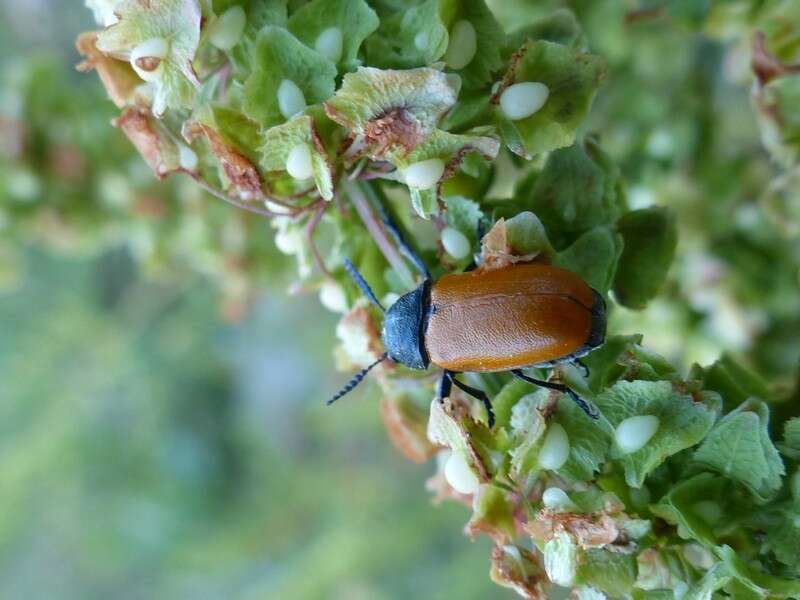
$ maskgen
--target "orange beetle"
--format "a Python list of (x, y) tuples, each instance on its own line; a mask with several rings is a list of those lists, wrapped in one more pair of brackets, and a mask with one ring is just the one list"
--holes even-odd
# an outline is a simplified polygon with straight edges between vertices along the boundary
[[(419, 287), (399, 298), (385, 313), (382, 336), (386, 352), (380, 359), (357, 374), (328, 404), (332, 403), (355, 387), (371, 368), (387, 358), (413, 369), (426, 369), (432, 364), (442, 368), (443, 373), (438, 392), (438, 398), (448, 397), (452, 384), (483, 402), (486, 407), (490, 428), (495, 421), (490, 401), (483, 391), (466, 385), (454, 377), (459, 372), (492, 372), (509, 371), (516, 377), (536, 385), (568, 393), (590, 417), (597, 418), (586, 403), (565, 385), (528, 377), (520, 370), (529, 367), (550, 367), (559, 363), (575, 361), (603, 343), (606, 329), (606, 305), (601, 295), (571, 271), (541, 263), (518, 263), (491, 270), (470, 271), (446, 275), (432, 283), (422, 262), (409, 251), (396, 231), (392, 233), (405, 253), (427, 276)], [(348, 272), (372, 303), (384, 310), (366, 283), (350, 262), (345, 261)]]

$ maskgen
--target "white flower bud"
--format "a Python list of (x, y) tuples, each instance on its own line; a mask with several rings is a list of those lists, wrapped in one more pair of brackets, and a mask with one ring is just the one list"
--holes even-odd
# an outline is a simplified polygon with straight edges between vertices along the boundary
[(221, 50), (228, 51), (238, 44), (243, 34), (246, 23), (246, 15), (244, 9), (240, 6), (233, 6), (227, 10), (213, 23), (209, 37), (209, 41), (215, 46)]
[(520, 120), (528, 117), (534, 114), (544, 105), (548, 98), (549, 94), (549, 88), (544, 84), (537, 82), (522, 82), (510, 86), (503, 91), (500, 97), (500, 108), (503, 114), (510, 120)]
[(151, 38), (142, 42), (132, 49), (130, 56), (130, 64), (139, 77), (145, 81), (149, 82), (158, 81), (163, 73), (162, 63), (169, 53), (169, 44), (167, 40), (159, 37), (160, 38)]
[(197, 168), (199, 160), (197, 154), (188, 146), (184, 144), (179, 144), (179, 163), (182, 168), (188, 171), (195, 171)]
[(322, 285), (319, 292), (320, 301), (324, 307), (333, 312), (342, 313), (346, 313), (348, 309), (346, 296), (344, 291), (340, 285), (330, 280), (325, 280)]
[(290, 176), (296, 179), (301, 180), (307, 179), (311, 177), (313, 173), (312, 159), (310, 146), (306, 143), (301, 143), (294, 146), (289, 153), (286, 162), (286, 169)]
[(462, 259), (468, 256), (471, 249), (469, 239), (460, 231), (451, 227), (445, 227), (441, 233), (441, 238), (442, 244), (446, 252), (452, 257), (458, 260)]
[(656, 416), (648, 415), (637, 415), (624, 420), (618, 425), (615, 431), (615, 438), (617, 445), (624, 454), (629, 454), (640, 450), (653, 436), (657, 432), (659, 425), (659, 420)]
[(477, 49), (477, 35), (474, 26), (467, 20), (462, 20), (455, 23), (450, 33), (450, 37), (447, 50), (444, 57), (445, 63), (452, 69), (458, 70), (468, 66), (475, 56)]
[(565, 430), (560, 424), (554, 423), (548, 427), (538, 458), (538, 461), (541, 467), (545, 469), (556, 470), (565, 464), (569, 456), (570, 448), (569, 440)]
[(445, 164), (442, 159), (434, 158), (409, 165), (403, 172), (406, 184), (410, 187), (418, 189), (430, 189), (436, 186), (444, 172)]
[(452, 451), (445, 465), (444, 474), (449, 485), (458, 492), (464, 494), (474, 494), (479, 490), (480, 483), (477, 477), (474, 473), (469, 465), (460, 453)]
[(545, 507), (553, 510), (569, 508), (573, 506), (573, 504), (564, 490), (556, 487), (551, 487), (546, 489), (545, 489), (542, 495), (542, 501)]
[(343, 48), (343, 37), (341, 29), (337, 27), (331, 27), (321, 32), (315, 41), (315, 49), (321, 54), (327, 58), (335, 64), (339, 62), (342, 56)]
[(283, 79), (280, 84), (277, 93), (277, 98), (280, 112), (287, 120), (306, 109), (306, 101), (302, 90), (292, 81), (288, 79)]

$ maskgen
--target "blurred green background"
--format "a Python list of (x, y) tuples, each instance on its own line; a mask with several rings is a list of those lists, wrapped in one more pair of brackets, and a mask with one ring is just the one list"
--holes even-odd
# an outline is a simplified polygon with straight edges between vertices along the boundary
[[(74, 37), (95, 25), (81, 2), (0, 0), (0, 598), (278, 598), (285, 599), (512, 598), (488, 580), (488, 540), (467, 541), (461, 532), (469, 513), (457, 504), (432, 507), (423, 483), (434, 467), (410, 464), (392, 449), (380, 424), (376, 389), (366, 385), (334, 409), (322, 403), (345, 379), (333, 373), (336, 317), (321, 307), (314, 287), (297, 285), (294, 260), (275, 251), (269, 225), (206, 199), (182, 176), (159, 183), (110, 122), (116, 112), (93, 75), (75, 73)], [(703, 23), (690, 14), (626, 25), (624, 2), (499, 0), (492, 3), (501, 22), (512, 26), (519, 11), (546, 13), (565, 3), (578, 13), (592, 49), (609, 62), (609, 78), (596, 103), (588, 126), (621, 167), (633, 209), (661, 203), (677, 211), (681, 235), (676, 263), (663, 293), (643, 312), (615, 310), (610, 325), (614, 333), (644, 332), (646, 344), (686, 369), (695, 361), (711, 364), (724, 349), (786, 390), (792, 390), (799, 358), (800, 316), (797, 311), (800, 253), (797, 188), (769, 187), (782, 173), (763, 149), (749, 99), (749, 25), (735, 0)]]

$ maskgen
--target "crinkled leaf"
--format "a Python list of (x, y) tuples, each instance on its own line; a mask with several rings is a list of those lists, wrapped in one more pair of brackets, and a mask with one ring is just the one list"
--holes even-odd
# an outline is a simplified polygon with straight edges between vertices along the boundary
[(335, 87), (336, 67), (327, 59), (315, 51), (308, 48), (286, 30), (272, 26), (267, 26), (259, 32), (253, 58), (254, 64), (252, 73), (244, 83), (244, 110), (249, 117), (264, 126), (270, 126), (286, 121), (279, 109), (277, 93), (281, 82), (285, 79), (292, 81), (303, 93), (308, 106), (327, 100), (333, 94)]
[(447, 167), (443, 176), (443, 180), (452, 175), (467, 153), (476, 153), (487, 160), (494, 159), (499, 151), (499, 143), (493, 138), (488, 136), (492, 131), (483, 127), (475, 131), (467, 132), (463, 134), (453, 134), (436, 128), (420, 143), (412, 151), (407, 153), (399, 148), (387, 153), (386, 157), (398, 167), (403, 168), (410, 164), (434, 158), (439, 158), (445, 161)]
[[(451, 32), (454, 25), (461, 21), (467, 21), (475, 28), (477, 45), (475, 55), (467, 65), (457, 71), (466, 89), (475, 89), (483, 87), (492, 81), (493, 75), (503, 68), (504, 64), (500, 52), (505, 40), (504, 32), (483, 0), (440, 0), (441, 13), (447, 27)], [(447, 35), (449, 43), (451, 35)]]
[(329, 200), (333, 198), (333, 181), (332, 168), (328, 160), (327, 155), (317, 134), (313, 118), (308, 115), (301, 115), (281, 125), (274, 126), (263, 133), (260, 149), (261, 155), (260, 165), (267, 171), (284, 171), (289, 154), (295, 146), (305, 143), (310, 148), (312, 167), (312, 174), (318, 191), (324, 199)]
[(86, 32), (81, 34), (76, 41), (76, 48), (86, 59), (76, 68), (83, 72), (95, 69), (103, 86), (111, 99), (118, 108), (122, 108), (132, 102), (135, 89), (143, 83), (129, 64), (109, 57), (99, 51), (96, 47), (97, 32)]
[(224, 7), (215, 8), (220, 14), (225, 9), (235, 4), (241, 6), (245, 10), (246, 18), (246, 23), (240, 42), (230, 50), (229, 54), (237, 77), (244, 79), (249, 75), (253, 66), (253, 59), (259, 33), (264, 27), (271, 25), (283, 27), (287, 21), (287, 0), (237, 0)]
[(512, 589), (520, 596), (529, 600), (546, 600), (548, 587), (544, 570), (539, 561), (538, 556), (526, 549), (515, 545), (498, 545), (493, 547), (491, 554), (490, 578), (498, 585)]
[(764, 86), (758, 88), (753, 95), (758, 121), (761, 131), (762, 142), (773, 157), (787, 167), (797, 164), (800, 153), (800, 116), (796, 108), (800, 103), (800, 74), (794, 74), (775, 78)]
[(343, 72), (355, 69), (359, 63), (357, 58), (359, 49), (366, 38), (379, 27), (379, 20), (376, 14), (364, 0), (313, 0), (298, 9), (290, 18), (288, 24), (289, 31), (310, 48), (314, 48), (318, 36), (324, 31), (335, 26), (342, 32), (342, 53), (337, 65)]
[(733, 577), (757, 594), (763, 598), (796, 598), (800, 596), (800, 580), (791, 580), (773, 576), (745, 563), (730, 546), (722, 546), (717, 549), (717, 553)]
[(614, 294), (620, 303), (631, 308), (641, 309), (656, 295), (663, 284), (674, 257), (677, 244), (677, 229), (675, 213), (663, 207), (654, 207), (626, 213), (619, 221), (617, 228), (625, 243), (619, 261), (619, 267), (614, 283)]
[(366, 47), (369, 64), (383, 68), (410, 68), (430, 65), (443, 56), (447, 48), (448, 38), (447, 28), (440, 15), (440, 6), (443, 0), (427, 0), (421, 3), (407, 7), (381, 20), (379, 29), (367, 39)]
[(613, 597), (622, 597), (631, 591), (637, 576), (637, 563), (634, 555), (619, 553), (597, 548), (586, 549), (578, 570), (578, 578), (582, 583), (587, 584)]
[(436, 453), (436, 447), (427, 439), (426, 422), (426, 415), (408, 396), (401, 395), (381, 398), (380, 413), (388, 435), (393, 444), (405, 457), (414, 462), (419, 463), (425, 462)]
[(163, 70), (158, 80), (154, 82), (153, 113), (158, 117), (168, 108), (178, 108), (191, 106), (197, 81), (192, 64), (200, 39), (201, 12), (198, 0), (122, 0), (114, 9), (120, 20), (99, 34), (96, 45), (100, 51), (125, 60), (129, 59), (131, 51), (141, 43), (154, 38), (162, 38), (169, 41), (169, 51), (159, 68)]
[(621, 379), (628, 380), (645, 380), (652, 381), (668, 379), (674, 374), (674, 367), (665, 359), (656, 353), (646, 349), (641, 345), (642, 335), (632, 335), (630, 336), (614, 336), (608, 337), (603, 345), (582, 359), (589, 369), (588, 385), (592, 391), (598, 392), (610, 386), (613, 382)]
[(428, 139), (442, 115), (455, 103), (458, 91), (443, 72), (428, 68), (415, 69), (406, 71), (386, 70), (361, 67), (356, 72), (346, 74), (340, 87), (332, 98), (325, 103), (325, 109), (330, 118), (347, 128), (351, 134), (360, 138), (365, 145), (367, 154), (375, 158), (381, 158), (388, 152), (393, 152), (396, 158), (411, 152), (420, 144)]
[(587, 113), (597, 90), (605, 74), (605, 67), (598, 57), (561, 44), (545, 41), (529, 41), (515, 54), (503, 85), (496, 95), (497, 102), (504, 86), (529, 81), (543, 83), (549, 88), (549, 95), (543, 107), (532, 115), (517, 121), (507, 120), (497, 108), (498, 125), (507, 147), (514, 153), (527, 158), (570, 145), (575, 141), (577, 130)]
[(431, 442), (440, 446), (448, 447), (454, 452), (459, 452), (481, 482), (487, 482), (490, 478), (486, 466), (475, 446), (471, 429), (471, 419), (462, 406), (454, 403), (449, 399), (440, 400), (435, 398), (431, 404), (430, 413), (427, 430), (428, 437)]
[[(523, 395), (516, 401), (511, 410), (509, 423), (515, 444), (509, 451), (511, 462), (510, 466), (512, 478), (521, 482), (527, 474), (538, 467), (537, 459), (542, 439), (547, 427), (546, 420), (539, 409), (546, 402), (549, 392), (543, 388), (534, 392)], [(513, 382), (506, 386), (498, 397), (502, 397), (501, 403), (517, 393), (517, 389), (522, 388)], [(525, 391), (529, 391), (531, 386), (527, 385)]]
[(693, 368), (692, 377), (701, 380), (704, 388), (716, 391), (723, 397), (726, 411), (732, 410), (751, 397), (756, 397), (768, 400), (772, 399), (772, 395), (766, 382), (758, 375), (745, 367), (726, 353), (710, 366), (702, 368), (697, 366)]
[(106, 27), (114, 24), (117, 20), (115, 13), (116, 6), (120, 3), (121, 0), (85, 0), (86, 6), (93, 12), (95, 20), (97, 24)]
[(479, 223), (483, 217), (483, 213), (477, 203), (470, 199), (459, 196), (451, 196), (444, 199), (447, 210), (444, 216), (448, 226), (458, 230), (469, 239), (473, 247), (477, 242), (477, 238)]
[(162, 179), (170, 174), (181, 170), (178, 145), (149, 111), (135, 107), (126, 108), (112, 123), (121, 130), (136, 148), (158, 178)]
[(507, 42), (508, 46), (514, 50), (521, 47), (528, 40), (545, 40), (580, 49), (585, 47), (586, 43), (585, 37), (573, 13), (566, 9), (558, 9), (551, 14), (528, 25), (523, 25), (509, 34)]
[(518, 262), (528, 262), (539, 256), (550, 257), (554, 252), (543, 226), (535, 214), (527, 211), (520, 213), (509, 219), (499, 219), (488, 233), (481, 239), (482, 269), (494, 269)]
[(768, 516), (769, 521), (765, 528), (766, 536), (764, 543), (764, 548), (773, 552), (778, 561), (791, 568), (796, 575), (800, 575), (800, 505), (796, 502), (784, 506), (777, 510), (770, 512)]
[(779, 490), (785, 470), (779, 455), (769, 436), (769, 409), (765, 403), (755, 400), (750, 400), (722, 418), (708, 435), (693, 456), (695, 462), (747, 487), (760, 499), (765, 500)]
[[(677, 526), (679, 535), (685, 538), (690, 538), (710, 548), (717, 544), (714, 528), (717, 523), (713, 517), (717, 512), (722, 513), (722, 507), (729, 493), (728, 486), (723, 478), (707, 473), (703, 473), (679, 483), (674, 487), (655, 505), (651, 506), (652, 512), (668, 522)], [(709, 510), (709, 503), (716, 508)]]
[(570, 246), (556, 256), (554, 263), (578, 274), (594, 289), (604, 295), (609, 290), (617, 270), (617, 265), (623, 250), (622, 238), (609, 227), (601, 226), (589, 230), (580, 237)]
[(724, 587), (731, 579), (731, 575), (727, 566), (722, 563), (717, 563), (707, 571), (701, 579), (689, 588), (682, 600), (712, 600), (714, 592)]
[(786, 422), (784, 429), (784, 433), (783, 442), (779, 446), (781, 453), (785, 456), (796, 460), (800, 460), (800, 417), (795, 417)]
[(429, 219), (431, 215), (438, 213), (438, 198), (436, 189), (425, 189), (409, 188), (409, 193), (412, 207), (417, 215), (423, 219)]
[(624, 456), (616, 445), (612, 445), (611, 456), (621, 461), (624, 466), (626, 482), (632, 487), (640, 488), (648, 474), (670, 456), (701, 441), (714, 423), (714, 412), (702, 401), (695, 401), (691, 396), (674, 391), (670, 382), (620, 381), (597, 396), (596, 401), (603, 415), (614, 428), (623, 420), (636, 415), (653, 415), (659, 419), (659, 427), (651, 439), (640, 449)]
[(557, 471), (560, 476), (572, 481), (591, 481), (600, 467), (605, 461), (610, 445), (610, 440), (607, 434), (594, 420), (587, 416), (581, 408), (566, 395), (559, 398), (556, 422), (563, 426), (570, 441), (570, 449), (569, 456), (565, 464)]
[(551, 540), (546, 543), (543, 550), (545, 571), (551, 582), (565, 587), (572, 586), (576, 577), (579, 560), (579, 549), (566, 532), (558, 532)]
[(515, 533), (514, 507), (508, 500), (504, 491), (494, 485), (485, 485), (480, 488), (473, 500), (473, 513), (465, 528), (465, 533), (473, 538), (480, 532), (487, 534), (496, 544), (504, 544), (514, 539)]
[(620, 175), (618, 170), (593, 139), (588, 139), (583, 142), (550, 154), (542, 172), (536, 179), (526, 199), (526, 206), (540, 218), (556, 248), (563, 249), (575, 241), (585, 232), (595, 227), (613, 225), (625, 210), (625, 199), (620, 187)]

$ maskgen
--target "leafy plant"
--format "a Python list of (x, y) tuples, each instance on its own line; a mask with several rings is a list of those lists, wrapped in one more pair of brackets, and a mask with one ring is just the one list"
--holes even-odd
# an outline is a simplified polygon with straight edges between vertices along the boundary
[[(279, 250), (297, 257), (299, 279), (319, 288), (324, 305), (343, 314), (338, 329), (340, 367), (362, 367), (380, 357), (379, 322), (341, 266), (349, 257), (387, 304), (414, 284), (413, 272), (382, 224), (383, 213), (393, 215), (435, 275), (463, 269), (479, 249), (484, 260), (546, 260), (578, 273), (613, 304), (610, 334), (604, 346), (587, 356), (588, 376), (567, 365), (553, 373), (598, 407), (601, 417), (595, 423), (558, 392), (535, 391), (502, 373), (473, 378), (493, 398), (498, 424), (488, 429), (482, 408), (456, 391), (447, 399), (434, 398), (432, 379), (390, 364), (376, 370), (383, 396), (381, 412), (393, 443), (413, 461), (437, 457), (437, 471), (428, 484), (437, 498), (461, 501), (473, 511), (465, 531), (492, 538), (490, 577), (527, 598), (547, 597), (553, 585), (572, 587), (577, 598), (628, 597), (799, 597), (800, 578), (798, 454), (796, 392), (770, 385), (729, 355), (684, 372), (647, 346), (637, 331), (637, 311), (669, 298), (670, 316), (680, 322), (670, 358), (694, 358), (681, 347), (705, 326), (721, 331), (719, 342), (734, 351), (757, 347), (750, 360), (770, 377), (794, 370), (784, 357), (798, 357), (779, 332), (796, 330), (797, 134), (800, 15), (792, 1), (696, 3), (648, 2), (624, 12), (620, 2), (574, 2), (575, 15), (550, 2), (532, 8), (521, 2), (430, 0), (408, 3), (355, 0), (96, 0), (89, 3), (105, 30), (80, 36), (79, 47), (121, 112), (115, 121), (159, 178), (183, 172), (213, 197), (255, 215), (246, 224), (269, 218)], [(738, 145), (728, 112), (711, 110), (719, 93), (744, 86), (742, 72), (721, 76), (725, 51), (732, 71), (743, 48), (753, 60), (753, 102), (765, 148), (782, 164), (777, 173), (746, 143)], [(192, 221), (209, 229), (221, 218), (203, 202)], [(763, 328), (749, 335), (744, 306), (760, 311)], [(760, 204), (742, 200), (741, 189), (762, 197)], [(222, 250), (212, 244), (204, 249), (212, 263)], [(675, 49), (692, 38), (694, 56)], [(592, 111), (593, 100), (607, 79), (607, 90)], [(181, 222), (191, 207), (181, 205), (174, 218)], [(155, 230), (154, 244), (170, 237)], [(649, 42), (626, 41), (646, 33)]]

